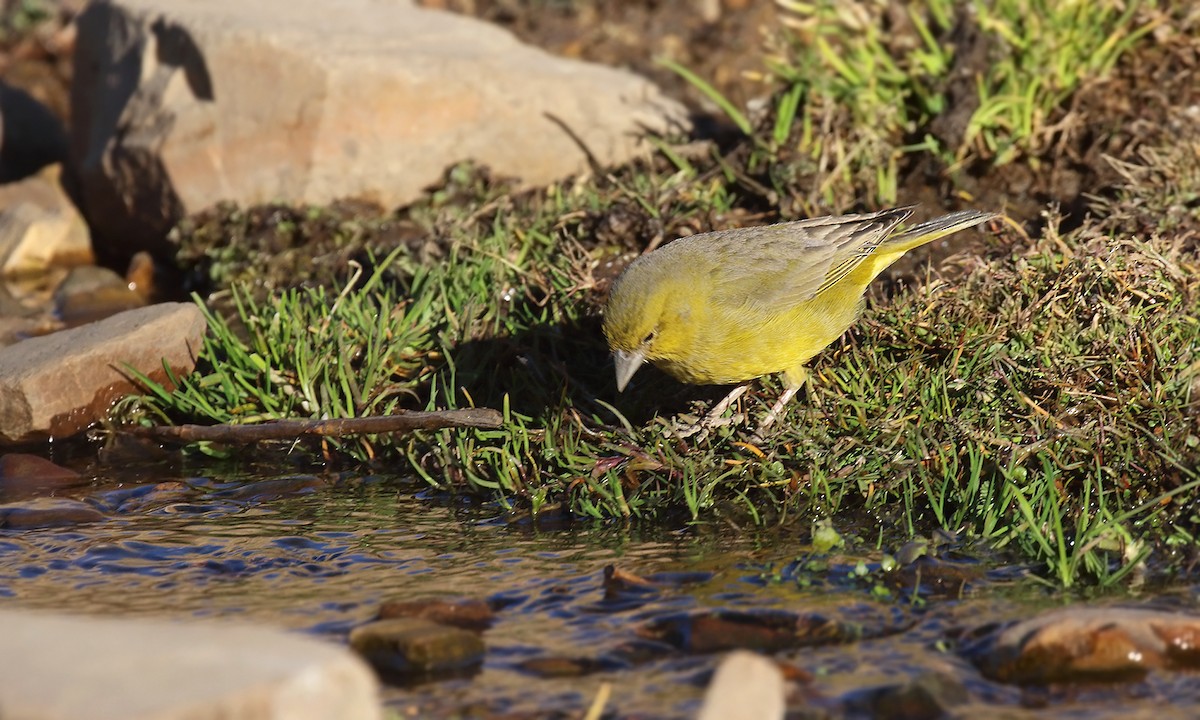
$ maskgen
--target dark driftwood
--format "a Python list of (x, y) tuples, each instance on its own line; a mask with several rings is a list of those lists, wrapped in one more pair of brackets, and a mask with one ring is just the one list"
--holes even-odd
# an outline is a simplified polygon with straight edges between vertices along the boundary
[(360, 434), (376, 434), (448, 428), (499, 428), (502, 423), (502, 416), (498, 411), (488, 408), (428, 411), (399, 411), (394, 415), (320, 420), (282, 420), (244, 425), (195, 425), (136, 427), (123, 428), (132, 434), (142, 437), (185, 442), (206, 441), (245, 443), (270, 440), (290, 440), (303, 436), (339, 437)]

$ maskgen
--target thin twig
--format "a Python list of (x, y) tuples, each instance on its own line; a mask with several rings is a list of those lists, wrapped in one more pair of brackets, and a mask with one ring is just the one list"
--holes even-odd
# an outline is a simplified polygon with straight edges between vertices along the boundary
[(130, 427), (123, 430), (136, 436), (185, 442), (208, 441), (236, 443), (250, 443), (269, 440), (289, 440), (304, 436), (339, 437), (362, 434), (378, 434), (448, 428), (478, 428), (493, 429), (502, 426), (502, 415), (497, 411), (488, 407), (424, 412), (420, 411), (397, 411), (394, 415), (316, 420), (280, 420), (248, 425), (197, 425)]

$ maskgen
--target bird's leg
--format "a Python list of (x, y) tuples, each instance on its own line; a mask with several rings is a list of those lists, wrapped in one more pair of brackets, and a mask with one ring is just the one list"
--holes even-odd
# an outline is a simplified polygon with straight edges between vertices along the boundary
[(757, 434), (761, 436), (765, 430), (771, 426), (785, 410), (786, 406), (799, 390), (800, 385), (787, 387), (760, 423), (757, 430)]
[(805, 368), (801, 367), (787, 372), (785, 376), (787, 383), (787, 387), (761, 422), (755, 432), (754, 437), (760, 440), (765, 436), (765, 432), (784, 412), (788, 404), (802, 387), (809, 381), (809, 375)]
[(745, 383), (736, 387), (731, 391), (716, 405), (712, 409), (706, 417), (706, 421), (711, 422), (717, 421), (741, 396), (745, 394), (749, 387), (749, 383)]
[(710, 430), (731, 421), (722, 421), (721, 416), (749, 389), (749, 384), (745, 383), (734, 388), (730, 393), (709, 411), (705, 417), (698, 422), (675, 429), (676, 435), (682, 439), (700, 433), (698, 441), (702, 441), (707, 435)]

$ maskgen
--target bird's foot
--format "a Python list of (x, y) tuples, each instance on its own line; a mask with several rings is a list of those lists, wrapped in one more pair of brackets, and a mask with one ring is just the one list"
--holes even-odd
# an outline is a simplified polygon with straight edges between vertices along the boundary
[(737, 413), (727, 418), (711, 418), (707, 416), (703, 419), (695, 423), (677, 424), (672, 428), (672, 434), (679, 439), (685, 439), (695, 436), (695, 443), (703, 442), (714, 429), (739, 424), (745, 421), (746, 417), (743, 413)]
[(749, 385), (742, 385), (735, 388), (708, 413), (699, 422), (674, 426), (673, 431), (674, 435), (682, 440), (697, 435), (696, 442), (703, 442), (711, 431), (717, 428), (742, 423), (745, 419), (745, 414), (737, 413), (728, 418), (721, 417), (748, 389)]

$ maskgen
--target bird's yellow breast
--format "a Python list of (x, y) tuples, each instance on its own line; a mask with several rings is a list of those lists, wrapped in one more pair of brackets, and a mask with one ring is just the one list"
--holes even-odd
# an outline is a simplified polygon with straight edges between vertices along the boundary
[(713, 301), (710, 293), (695, 293), (691, 305), (691, 337), (681, 343), (657, 343), (647, 359), (680, 381), (695, 384), (731, 384), (773, 373), (798, 373), (806, 362), (843, 334), (860, 315), (866, 282), (856, 284), (852, 276), (799, 304), (774, 308), (729, 307)]

